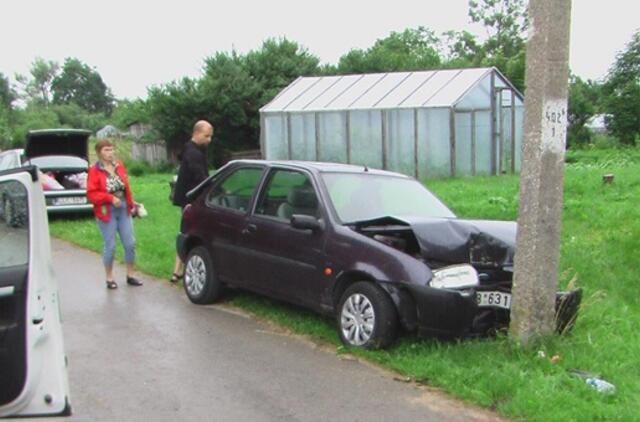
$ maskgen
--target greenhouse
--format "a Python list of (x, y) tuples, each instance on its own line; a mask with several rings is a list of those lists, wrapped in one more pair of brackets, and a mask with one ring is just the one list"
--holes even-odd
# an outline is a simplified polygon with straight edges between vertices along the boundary
[(522, 95), (496, 68), (475, 68), (426, 71), (298, 78), (260, 110), (262, 156), (269, 160), (299, 160), (349, 163), (396, 171), (422, 179), (426, 178), (519, 172), (524, 108)]

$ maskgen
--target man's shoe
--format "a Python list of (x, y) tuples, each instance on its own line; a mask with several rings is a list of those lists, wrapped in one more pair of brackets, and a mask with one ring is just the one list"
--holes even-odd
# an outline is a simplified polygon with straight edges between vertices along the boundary
[(137, 286), (142, 286), (143, 284), (143, 282), (134, 277), (127, 276), (126, 281), (128, 285)]

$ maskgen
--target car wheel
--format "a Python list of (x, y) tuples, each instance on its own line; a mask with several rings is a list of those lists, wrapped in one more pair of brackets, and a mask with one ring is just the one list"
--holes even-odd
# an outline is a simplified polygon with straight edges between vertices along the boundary
[(207, 304), (212, 303), (219, 298), (221, 291), (221, 284), (218, 280), (215, 274), (211, 257), (207, 249), (202, 246), (197, 246), (190, 251), (185, 262), (184, 284), (184, 288), (187, 295), (192, 302), (198, 304)]
[(370, 282), (357, 282), (346, 289), (339, 303), (337, 319), (339, 336), (344, 344), (348, 346), (370, 349), (385, 348), (393, 342), (397, 333), (398, 319), (395, 307), (388, 295), (378, 286)]

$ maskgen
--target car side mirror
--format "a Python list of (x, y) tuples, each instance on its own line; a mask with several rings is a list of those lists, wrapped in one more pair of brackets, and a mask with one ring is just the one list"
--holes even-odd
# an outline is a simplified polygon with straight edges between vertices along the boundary
[(308, 215), (299, 214), (295, 214), (291, 216), (290, 223), (293, 228), (301, 230), (310, 230), (314, 232), (322, 230), (324, 226), (323, 222), (312, 216)]

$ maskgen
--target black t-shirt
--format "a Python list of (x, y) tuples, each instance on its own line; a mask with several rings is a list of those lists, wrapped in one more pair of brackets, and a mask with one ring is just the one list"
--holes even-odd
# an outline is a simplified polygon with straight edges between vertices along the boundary
[(200, 147), (192, 141), (188, 141), (182, 153), (180, 167), (176, 183), (173, 204), (177, 206), (184, 207), (187, 203), (186, 194), (198, 185), (208, 177), (208, 173), (206, 153), (206, 147)]

